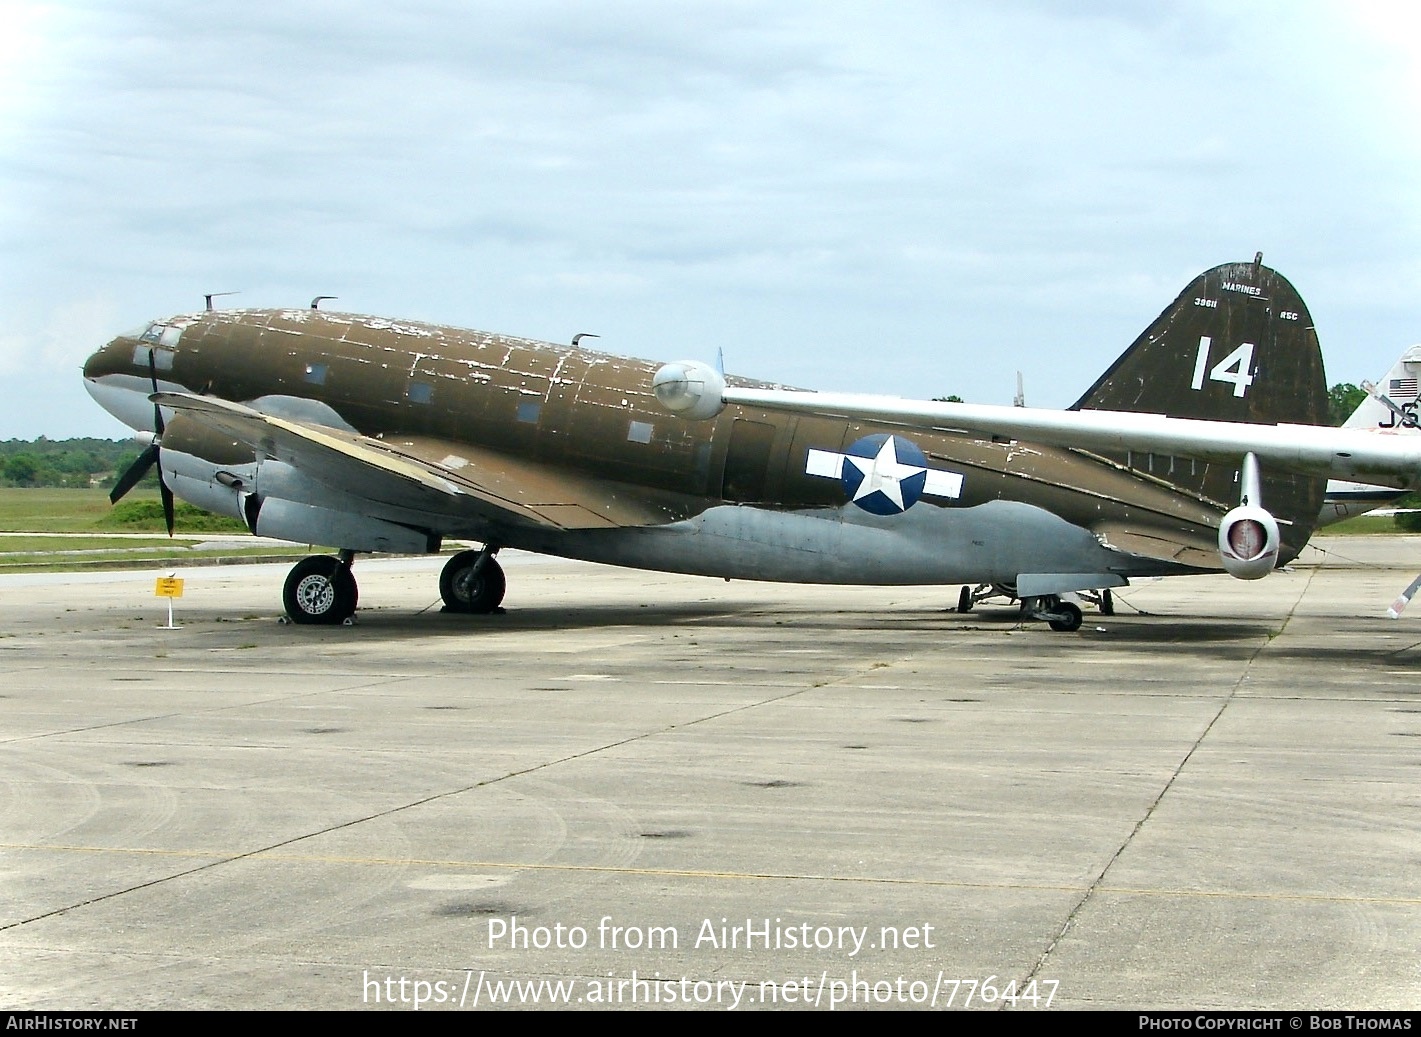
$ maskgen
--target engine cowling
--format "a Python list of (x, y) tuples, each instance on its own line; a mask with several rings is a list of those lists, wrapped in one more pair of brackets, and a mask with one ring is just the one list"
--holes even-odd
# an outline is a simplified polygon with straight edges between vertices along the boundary
[(278, 498), (266, 498), (244, 492), (241, 496), (244, 517), (253, 534), (292, 542), (327, 546), (354, 551), (416, 554), (438, 552), (441, 538), (436, 534), (376, 518)]
[(724, 408), (723, 394), (725, 387), (724, 378), (714, 369), (699, 361), (679, 361), (664, 365), (653, 375), (652, 388), (659, 403), (668, 410), (684, 418), (695, 420), (706, 420), (719, 414)]
[(1276, 567), (1279, 553), (1280, 535), (1276, 520), (1269, 512), (1259, 507), (1245, 505), (1233, 509), (1224, 516), (1219, 528), (1218, 544), (1224, 569), (1235, 578), (1250, 580), (1259, 579), (1267, 575)]

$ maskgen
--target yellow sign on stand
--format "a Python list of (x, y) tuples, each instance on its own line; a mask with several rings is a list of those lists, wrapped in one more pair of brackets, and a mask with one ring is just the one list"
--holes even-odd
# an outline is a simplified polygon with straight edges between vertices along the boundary
[(159, 629), (177, 629), (173, 621), (173, 599), (183, 597), (183, 580), (173, 575), (165, 577), (159, 577), (156, 582), (155, 591), (155, 596), (168, 599), (168, 622), (166, 626)]

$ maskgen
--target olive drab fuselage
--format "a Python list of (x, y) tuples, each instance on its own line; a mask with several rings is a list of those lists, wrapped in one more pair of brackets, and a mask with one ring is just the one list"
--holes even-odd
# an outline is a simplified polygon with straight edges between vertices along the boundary
[[(85, 365), (86, 385), (98, 401), (135, 428), (157, 431), (150, 395), (162, 404), (161, 468), (166, 486), (196, 504), (245, 518), (257, 532), (354, 551), (435, 549), (447, 537), (643, 568), (737, 578), (859, 584), (1028, 583), (1042, 593), (1124, 584), (1126, 577), (1218, 570), (1220, 516), (1238, 504), (1238, 467), (1149, 454), (1110, 455), (999, 440), (969, 431), (730, 405), (710, 420), (683, 420), (664, 409), (650, 389), (658, 364), (521, 338), (309, 309), (208, 311), (161, 321), (110, 342)], [(1280, 406), (1306, 420), (1322, 397), (1320, 356), (1302, 300), (1268, 268), (1236, 264), (1201, 274), (1082, 399), (1135, 409), (1246, 407), (1267, 421)], [(1263, 496), (1283, 523), (1280, 561), (1294, 557), (1309, 537), (1322, 499), (1323, 481), (1264, 473)]]

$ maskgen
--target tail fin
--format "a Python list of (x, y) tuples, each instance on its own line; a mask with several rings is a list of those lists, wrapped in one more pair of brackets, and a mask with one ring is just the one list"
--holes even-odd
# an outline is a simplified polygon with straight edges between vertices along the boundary
[[(1344, 423), (1345, 428), (1369, 430), (1377, 434), (1421, 435), (1421, 400), (1421, 345), (1413, 345), (1403, 353), (1385, 377), (1376, 385), (1364, 382), (1367, 393), (1357, 407)], [(1394, 504), (1407, 494), (1404, 490), (1343, 480), (1328, 480), (1324, 505), (1319, 516), (1319, 524), (1324, 526)]]
[[(1268, 424), (1327, 424), (1327, 386), (1319, 345), (1308, 309), (1294, 287), (1276, 271), (1262, 265), (1261, 254), (1251, 263), (1226, 264), (1206, 271), (1189, 284), (1072, 408), (1157, 413), (1175, 417)], [(1263, 504), (1281, 521), (1285, 561), (1302, 549), (1315, 525), (1323, 501), (1326, 479), (1263, 472), (1262, 491)], [(1229, 509), (1238, 503), (1238, 468), (1128, 453), (1109, 458)]]
[(1421, 425), (1421, 419), (1418, 415), (1418, 398), (1421, 394), (1421, 345), (1414, 345), (1405, 351), (1385, 377), (1375, 387), (1363, 382), (1369, 392), (1342, 427), (1393, 430), (1414, 433)]

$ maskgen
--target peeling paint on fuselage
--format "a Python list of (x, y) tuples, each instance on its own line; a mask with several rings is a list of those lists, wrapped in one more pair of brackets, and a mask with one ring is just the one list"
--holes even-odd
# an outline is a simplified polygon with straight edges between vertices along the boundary
[[(390, 440), (406, 435), (447, 442), (452, 457), (461, 443), (614, 484), (615, 492), (664, 494), (682, 503), (667, 510), (667, 526), (587, 532), (497, 530), (503, 543), (560, 554), (662, 569), (742, 577), (866, 583), (923, 583), (1007, 578), (1027, 565), (1152, 574), (1212, 567), (1197, 551), (1185, 564), (1164, 564), (1111, 551), (1091, 529), (1102, 521), (1158, 529), (1162, 537), (1208, 544), (1224, 506), (1080, 452), (989, 441), (959, 432), (730, 407), (710, 422), (684, 422), (660, 408), (650, 390), (655, 363), (520, 338), (314, 310), (211, 311), (190, 316), (176, 347), (172, 378), (192, 391), (241, 402), (280, 396), (315, 400), (364, 435)], [(907, 436), (939, 467), (964, 475), (962, 496), (953, 502), (922, 500), (902, 515), (875, 516), (848, 504), (840, 483), (807, 473), (808, 450), (841, 451), (860, 438), (879, 433)], [(122, 336), (92, 358), (85, 375), (148, 376), (134, 361), (136, 339)], [(408, 391), (415, 380), (432, 386), (427, 402), (414, 402)], [(519, 420), (519, 406), (537, 400), (536, 421)], [(307, 376), (312, 364), (325, 365), (323, 381), (316, 385)], [(442, 528), (445, 535), (480, 535), (491, 530)]]

